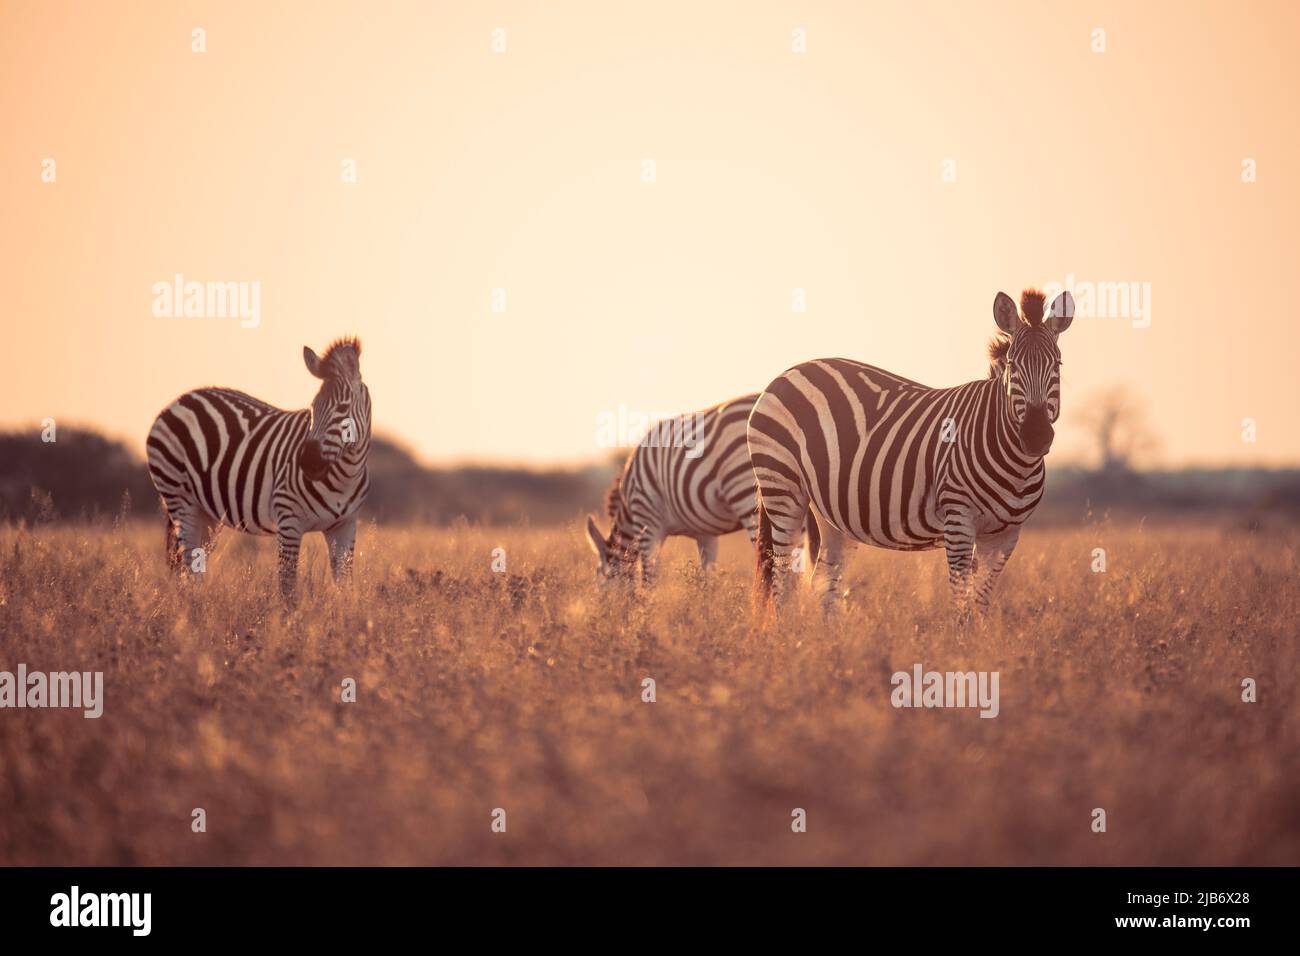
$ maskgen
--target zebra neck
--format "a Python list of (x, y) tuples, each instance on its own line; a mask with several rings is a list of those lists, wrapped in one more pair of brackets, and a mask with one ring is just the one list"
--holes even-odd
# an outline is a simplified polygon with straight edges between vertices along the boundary
[(1016, 479), (1016, 484), (1022, 489), (1040, 480), (1043, 472), (1043, 457), (1031, 457), (1021, 447), (1018, 436), (1019, 425), (1014, 418), (1011, 402), (1000, 379), (989, 379), (988, 384), (992, 392), (993, 409), (996, 416), (996, 433), (998, 448), (1002, 453), (1001, 458), (1008, 475)]
[(331, 473), (335, 473), (346, 482), (355, 482), (365, 470), (368, 445), (368, 441), (361, 443), (357, 443), (357, 450), (354, 455), (346, 453), (339, 458), (331, 467)]
[(639, 540), (645, 530), (644, 525), (639, 525), (633, 517), (631, 509), (632, 499), (639, 497), (635, 489), (634, 481), (630, 490), (626, 482), (622, 490), (623, 497), (618, 509), (613, 516), (610, 539), (611, 543), (620, 543), (628, 547), (634, 546), (635, 542)]

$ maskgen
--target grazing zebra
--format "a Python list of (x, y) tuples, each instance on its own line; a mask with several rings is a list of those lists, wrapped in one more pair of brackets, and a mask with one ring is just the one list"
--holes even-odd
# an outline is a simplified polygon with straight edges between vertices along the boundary
[(606, 498), (606, 509), (613, 523), (607, 536), (600, 531), (593, 516), (588, 516), (586, 528), (590, 543), (599, 558), (598, 577), (603, 581), (616, 578), (632, 579), (639, 561), (642, 584), (649, 585), (654, 582), (658, 552), (667, 536), (680, 535), (696, 539), (702, 567), (707, 569), (716, 562), (719, 536), (744, 528), (752, 543), (757, 532), (756, 487), (746, 444), (746, 425), (757, 396), (748, 395), (703, 411), (660, 422), (630, 454), (621, 475), (614, 482)]
[(367, 454), (370, 446), (371, 399), (359, 369), (360, 341), (342, 338), (330, 345), (323, 358), (304, 346), (303, 357), (308, 370), (323, 381), (310, 409), (284, 411), (238, 391), (206, 387), (182, 395), (157, 416), (147, 439), (147, 467), (167, 513), (167, 548), (169, 563), (181, 570), (199, 570), (194, 549), (208, 547), (223, 524), (245, 532), (277, 536), (281, 592), (289, 598), (295, 590), (300, 543), (304, 532), (324, 531), (334, 578), (343, 580), (350, 576), (355, 541), (357, 513), (368, 492)]
[(1000, 332), (990, 344), (991, 367), (987, 379), (949, 388), (933, 389), (874, 367), (843, 359), (823, 359), (797, 365), (776, 378), (759, 397), (749, 422), (748, 443), (759, 491), (759, 589), (764, 601), (781, 592), (783, 574), (805, 510), (811, 505), (821, 532), (821, 545), (813, 577), (826, 608), (835, 605), (846, 547), (858, 541), (905, 552), (944, 546), (960, 623), (971, 617), (971, 599), (984, 612), (994, 583), (1016, 545), (1021, 525), (1035, 509), (1043, 491), (1044, 458), (1052, 443), (1060, 396), (1058, 335), (1071, 325), (1075, 305), (1069, 291), (1058, 296), (1045, 320), (1043, 294), (1029, 289), (1022, 296), (1019, 316), (1013, 299), (1001, 292), (994, 301), (994, 318)]

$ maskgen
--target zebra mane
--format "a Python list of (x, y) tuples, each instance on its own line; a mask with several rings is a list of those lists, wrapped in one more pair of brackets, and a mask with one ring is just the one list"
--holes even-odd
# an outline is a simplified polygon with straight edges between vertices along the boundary
[(1005, 362), (1011, 343), (1011, 337), (1002, 332), (990, 339), (988, 346), (988, 354), (990, 363), (989, 378), (1000, 378), (1002, 368)]
[(354, 337), (341, 337), (331, 342), (321, 359), (321, 365), (333, 367), (346, 374), (359, 375), (359, 357), (361, 353), (361, 343), (359, 338)]
[(606, 493), (604, 505), (607, 515), (611, 518), (616, 518), (622, 500), (621, 483), (621, 476), (615, 476), (611, 485)]
[(1041, 326), (1043, 321), (1045, 297), (1042, 292), (1032, 289), (1022, 291), (1021, 304), (1021, 311), (1025, 323), (1034, 328)]

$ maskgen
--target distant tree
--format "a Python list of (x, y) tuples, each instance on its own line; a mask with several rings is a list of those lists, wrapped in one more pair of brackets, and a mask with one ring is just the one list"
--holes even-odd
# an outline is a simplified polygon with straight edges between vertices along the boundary
[(1101, 471), (1110, 473), (1130, 471), (1136, 463), (1153, 453), (1159, 446), (1159, 440), (1148, 424), (1143, 405), (1125, 385), (1113, 385), (1093, 392), (1083, 404), (1083, 409), (1077, 420), (1091, 434)]

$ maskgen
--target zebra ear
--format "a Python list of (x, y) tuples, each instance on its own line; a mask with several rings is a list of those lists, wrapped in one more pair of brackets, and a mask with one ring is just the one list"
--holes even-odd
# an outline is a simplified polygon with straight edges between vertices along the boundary
[(1014, 334), (1015, 328), (1019, 320), (1019, 315), (1015, 301), (1004, 292), (999, 292), (994, 302), (993, 311), (996, 324), (1001, 331), (1009, 335)]
[(1053, 302), (1044, 326), (1052, 333), (1058, 335), (1069, 327), (1074, 316), (1075, 306), (1072, 294), (1067, 290), (1059, 294)]
[(587, 517), (586, 530), (590, 545), (595, 553), (600, 557), (602, 564), (606, 562), (606, 545), (605, 540), (598, 527), (593, 516), (589, 514)]
[(309, 372), (314, 376), (318, 378), (324, 378), (321, 360), (317, 355), (310, 347), (304, 346), (303, 353), (304, 362)]

